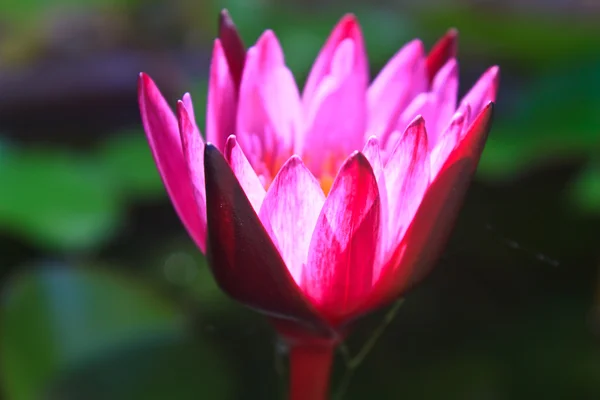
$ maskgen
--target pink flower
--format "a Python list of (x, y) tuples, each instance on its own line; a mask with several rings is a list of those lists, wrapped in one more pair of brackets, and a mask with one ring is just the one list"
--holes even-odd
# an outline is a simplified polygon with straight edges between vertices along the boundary
[(316, 59), (301, 94), (286, 63), (277, 36), (268, 29), (246, 53), (231, 20), (223, 14), (220, 38), (215, 40), (210, 71), (205, 145), (196, 124), (190, 94), (178, 102), (175, 116), (151, 79), (143, 73), (139, 79), (139, 102), (144, 126), (159, 171), (179, 216), (201, 251), (206, 253), (217, 283), (232, 297), (273, 317), (279, 330), (288, 336), (311, 334), (334, 339), (351, 320), (394, 299), (427, 274), (447, 238), (481, 154), (488, 131), (497, 88), (498, 67), (489, 68), (461, 101), (457, 103), (458, 65), (455, 58), (456, 32), (451, 30), (427, 56), (420, 40), (413, 40), (398, 51), (370, 84), (367, 56), (361, 30), (354, 16), (348, 14), (337, 24)]

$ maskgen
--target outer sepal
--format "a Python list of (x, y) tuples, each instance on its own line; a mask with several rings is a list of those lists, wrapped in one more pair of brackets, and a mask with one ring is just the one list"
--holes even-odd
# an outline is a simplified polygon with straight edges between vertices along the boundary
[(208, 226), (207, 257), (214, 276), (220, 288), (236, 300), (274, 318), (283, 320), (286, 326), (293, 326), (317, 336), (331, 337), (336, 335), (332, 329), (306, 299), (293, 279), (279, 253), (265, 230), (253, 208), (227, 162), (215, 146), (207, 144), (205, 148), (204, 160), (207, 203), (207, 218)]

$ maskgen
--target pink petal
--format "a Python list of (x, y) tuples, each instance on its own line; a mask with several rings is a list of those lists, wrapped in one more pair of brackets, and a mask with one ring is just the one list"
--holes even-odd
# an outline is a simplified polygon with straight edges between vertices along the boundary
[[(343, 160), (346, 155), (363, 147), (367, 118), (366, 111), (366, 81), (364, 77), (364, 71), (357, 69), (356, 55), (357, 47), (351, 39), (344, 39), (336, 49), (331, 60), (331, 72), (322, 79), (311, 102), (306, 110), (307, 128), (305, 140), (305, 149), (310, 158), (305, 157), (308, 165), (313, 173), (320, 175), (323, 164), (335, 160)], [(339, 165), (334, 165), (330, 174), (335, 174)]]
[[(200, 133), (195, 123), (191, 118), (183, 101), (179, 101), (177, 105), (177, 113), (183, 153), (189, 178), (194, 194), (201, 223), (202, 230), (198, 230), (198, 236), (203, 244), (206, 240), (206, 207), (205, 184), (203, 165), (204, 165), (204, 143)], [(186, 97), (191, 105), (191, 95)]]
[(365, 81), (365, 86), (368, 79), (368, 61), (363, 36), (357, 20), (355, 16), (351, 14), (346, 14), (338, 23), (334, 28), (331, 33), (316, 59), (306, 81), (302, 96), (303, 98), (305, 109), (307, 109), (309, 104), (313, 102), (322, 80), (331, 74), (332, 62), (341, 43), (346, 40), (350, 40), (354, 45), (354, 62), (352, 67), (356, 72), (359, 77)]
[(480, 114), (483, 109), (489, 102), (495, 102), (499, 83), (499, 66), (493, 66), (486, 71), (466, 95), (462, 99), (459, 108), (463, 108), (468, 104), (471, 108), (471, 118), (468, 123), (472, 123), (476, 116)]
[[(437, 110), (436, 108), (437, 104), (437, 97), (435, 93), (429, 92), (418, 94), (403, 112), (399, 118), (394, 132), (405, 132), (408, 127), (416, 118), (420, 116), (427, 122), (436, 120)], [(390, 148), (389, 138), (385, 148)]]
[(429, 121), (426, 118), (426, 123), (428, 127), (428, 137), (430, 150), (436, 145), (439, 137), (449, 124), (456, 109), (458, 90), (458, 65), (455, 59), (451, 59), (439, 70), (434, 79), (432, 85), (432, 92), (436, 94), (436, 114), (433, 120)]
[(207, 254), (210, 266), (216, 281), (221, 288), (233, 298), (250, 307), (256, 309), (277, 319), (291, 320), (294, 325), (312, 331), (317, 335), (335, 336), (332, 329), (305, 297), (293, 279), (279, 253), (265, 230), (243, 190), (228, 164), (216, 147), (208, 143), (205, 147), (204, 164), (206, 183), (208, 235), (207, 246)]
[(188, 118), (195, 127), (197, 130), (197, 126), (195, 118), (195, 114), (192, 99), (190, 93), (185, 93), (182, 98), (182, 100), (183, 104), (186, 109), (187, 114), (189, 118)]
[(452, 28), (435, 44), (427, 56), (426, 67), (428, 74), (429, 82), (432, 82), (435, 76), (438, 72), (451, 58), (455, 58), (457, 54), (458, 32), (456, 29)]
[(418, 40), (413, 40), (400, 49), (381, 71), (368, 88), (367, 98), (369, 118), (367, 131), (369, 136), (374, 135), (384, 139), (393, 130), (400, 115), (417, 94), (427, 91), (429, 84), (427, 80), (424, 64), (424, 51), (423, 44)]
[[(381, 152), (379, 144), (379, 140), (375, 137), (371, 137), (367, 142), (362, 152), (365, 157), (369, 162), (372, 167), (374, 175), (376, 178), (380, 200), (380, 207), (381, 213), (380, 222), (379, 243), (387, 243), (389, 210), (388, 193), (384, 167), (382, 160)], [(373, 278), (378, 277), (381, 268), (384, 262), (385, 252), (385, 246), (381, 245), (378, 252), (377, 259), (373, 267)]]
[(217, 146), (220, 150), (224, 149), (225, 143), (230, 134), (234, 134), (236, 130), (235, 126), (236, 116), (236, 96), (235, 87), (223, 49), (220, 40), (216, 39), (214, 43), (213, 52), (211, 61), (208, 94), (207, 113), (206, 118), (207, 140)]
[(296, 137), (301, 130), (301, 106), (299, 93), (292, 74), (285, 65), (283, 52), (277, 39), (272, 31), (266, 31), (259, 39), (255, 47), (251, 48), (248, 53), (240, 90), (237, 121), (238, 139), (246, 151), (251, 162), (256, 169), (259, 162), (263, 162), (268, 171), (277, 171), (285, 159), (289, 157), (295, 144)]
[(235, 94), (238, 92), (241, 80), (242, 72), (244, 68), (245, 58), (246, 52), (245, 47), (236, 27), (227, 10), (223, 9), (220, 14), (219, 19), (219, 38), (223, 45), (224, 52), (234, 85)]
[(386, 268), (373, 290), (371, 298), (366, 302), (361, 312), (378, 307), (392, 300), (418, 282), (428, 274), (444, 247), (478, 163), (490, 127), (493, 111), (493, 102), (488, 104), (470, 127), (465, 137), (458, 145), (430, 185), (416, 214), (403, 240), (391, 261), (390, 268)]
[(371, 287), (373, 267), (375, 263), (379, 239), (380, 209), (380, 201), (376, 179), (370, 164), (363, 154), (357, 152), (346, 160), (335, 180), (321, 212), (311, 241), (307, 265), (302, 281), (302, 288), (320, 311), (333, 323), (342, 319), (356, 308), (364, 299)]
[(406, 130), (403, 137), (391, 155), (385, 167), (385, 174), (388, 191), (389, 207), (388, 234), (386, 246), (387, 258), (391, 257), (392, 253), (401, 241), (419, 206), (430, 181), (427, 135), (424, 118), (417, 118)]
[(396, 126), (396, 130), (404, 131), (409, 123), (420, 114), (423, 117), (426, 123), (428, 135), (428, 141), (430, 149), (434, 148), (440, 134), (448, 125), (456, 107), (456, 99), (458, 88), (458, 67), (455, 59), (451, 59), (440, 69), (433, 82), (431, 91), (419, 94), (411, 103), (401, 115)]
[(142, 120), (152, 153), (163, 181), (176, 211), (191, 237), (203, 253), (205, 249), (205, 225), (196, 201), (183, 154), (177, 119), (170, 108), (157, 87), (148, 75), (142, 73), (139, 78), (138, 85), (138, 99)]
[(224, 155), (230, 166), (241, 187), (244, 191), (257, 215), (267, 194), (261, 182), (238, 143), (235, 136), (233, 135), (228, 138), (225, 146)]
[(284, 165), (270, 186), (259, 213), (263, 225), (278, 249), (296, 283), (301, 286), (302, 271), (307, 262), (310, 241), (320, 213), (325, 201), (325, 196), (319, 183), (306, 167), (298, 156), (292, 156)]
[(467, 122), (470, 115), (470, 106), (466, 105), (465, 112), (458, 111), (449, 126), (439, 139), (436, 145), (430, 153), (431, 171), (431, 176), (435, 177), (448, 158), (451, 153), (454, 149), (461, 138), (461, 134), (466, 133)]

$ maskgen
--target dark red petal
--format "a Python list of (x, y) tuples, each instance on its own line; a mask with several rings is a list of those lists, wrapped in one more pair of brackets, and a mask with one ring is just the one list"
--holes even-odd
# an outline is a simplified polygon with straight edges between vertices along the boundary
[(458, 44), (458, 31), (452, 27), (433, 47), (426, 59), (426, 65), (429, 81), (431, 83), (437, 73), (446, 62), (452, 58), (456, 57)]
[(393, 299), (416, 284), (428, 274), (443, 249), (450, 234), (482, 152), (491, 124), (494, 104), (490, 102), (477, 117), (463, 140), (451, 155), (427, 191), (403, 241), (397, 250), (397, 262), (401, 264), (396, 268), (386, 268), (374, 289), (371, 299), (363, 310), (379, 307)]
[(207, 255), (212, 271), (219, 286), (231, 297), (248, 306), (276, 318), (294, 320), (305, 328), (319, 335), (330, 336), (334, 333), (304, 296), (294, 281), (279, 253), (268, 235), (226, 160), (214, 145), (206, 144), (204, 158), (207, 204), (207, 220), (208, 226)]
[(237, 92), (239, 90), (242, 74), (244, 68), (246, 52), (245, 46), (227, 9), (223, 9), (219, 16), (218, 35), (221, 42), (233, 81)]

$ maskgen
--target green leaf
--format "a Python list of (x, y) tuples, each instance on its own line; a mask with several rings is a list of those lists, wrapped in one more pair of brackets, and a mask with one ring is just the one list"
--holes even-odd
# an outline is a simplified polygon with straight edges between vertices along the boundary
[(4, 151), (0, 160), (0, 223), (4, 228), (33, 240), (39, 246), (48, 249), (88, 249), (107, 239), (115, 230), (119, 221), (119, 199), (115, 186), (103, 171), (87, 157), (56, 150), (13, 149)]
[(165, 340), (141, 343), (121, 349), (99, 358), (69, 373), (53, 386), (49, 398), (59, 400), (77, 400), (82, 399), (95, 400), (116, 399), (131, 400), (162, 400), (166, 399), (193, 400), (201, 398), (220, 399), (234, 398), (230, 393), (234, 387), (228, 379), (228, 374), (223, 365), (213, 351), (205, 345), (187, 340)]
[(3, 350), (0, 356), (1, 372), (7, 397), (13, 400), (28, 400), (42, 397), (49, 385), (66, 371), (131, 343), (150, 343), (161, 337), (175, 337), (181, 333), (180, 318), (171, 306), (146, 289), (126, 280), (105, 273), (89, 270), (49, 269), (45, 271), (25, 274), (12, 281), (2, 304), (2, 333), (0, 341)]
[(107, 176), (117, 186), (120, 193), (126, 198), (136, 200), (140, 198), (150, 198), (165, 197), (166, 193), (153, 158), (144, 132), (141, 130), (123, 131), (107, 139), (97, 153), (97, 164), (106, 170)]

